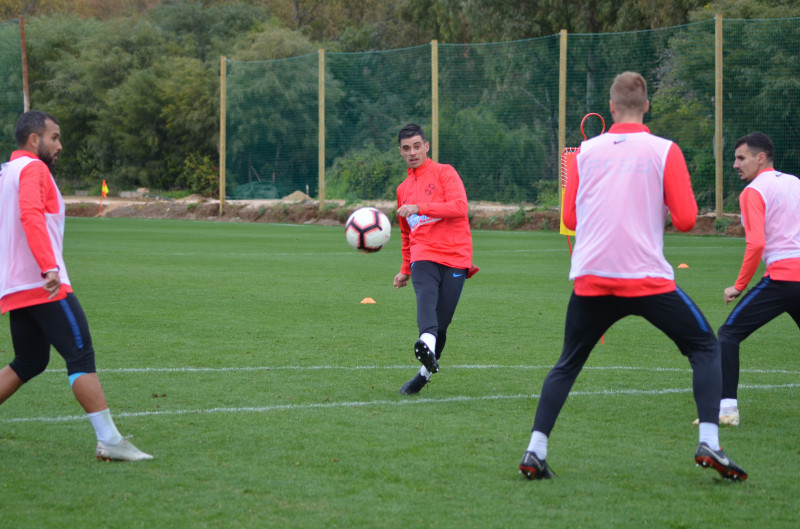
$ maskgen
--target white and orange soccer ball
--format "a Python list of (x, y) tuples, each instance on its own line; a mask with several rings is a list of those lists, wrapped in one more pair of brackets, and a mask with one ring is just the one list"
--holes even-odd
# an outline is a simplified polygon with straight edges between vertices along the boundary
[(384, 213), (377, 209), (372, 207), (364, 207), (353, 212), (347, 220), (345, 228), (346, 241), (355, 249), (365, 253), (371, 253), (379, 251), (389, 240), (391, 235), (391, 224), (388, 217)]

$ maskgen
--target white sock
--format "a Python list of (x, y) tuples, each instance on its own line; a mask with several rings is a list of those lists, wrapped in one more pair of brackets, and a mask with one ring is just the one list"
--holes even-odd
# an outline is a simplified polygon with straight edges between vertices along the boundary
[(547, 458), (547, 451), (548, 437), (540, 431), (533, 431), (532, 433), (530, 442), (527, 451), (533, 452), (541, 461)]
[(738, 412), (738, 404), (737, 399), (733, 398), (733, 399), (729, 398), (721, 399), (720, 406), (720, 416), (722, 415), (729, 414), (734, 412)]
[(718, 434), (719, 428), (718, 424), (704, 422), (699, 423), (699, 442), (705, 442), (711, 449), (716, 450), (720, 449), (719, 439)]
[(419, 371), (419, 374), (429, 380), (431, 379), (432, 373), (424, 366), (422, 366)]
[(419, 340), (423, 341), (426, 345), (430, 351), (435, 353), (436, 342), (436, 338), (433, 334), (429, 333), (424, 333), (420, 335)]
[(108, 408), (102, 411), (87, 414), (95, 430), (98, 441), (108, 445), (115, 445), (120, 443), (124, 439), (118, 431), (112, 418)]

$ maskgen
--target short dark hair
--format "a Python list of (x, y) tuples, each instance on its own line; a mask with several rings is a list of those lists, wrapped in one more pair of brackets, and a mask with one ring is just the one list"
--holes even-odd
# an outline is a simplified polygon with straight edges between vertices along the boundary
[(46, 120), (51, 120), (54, 124), (59, 125), (58, 121), (55, 117), (48, 113), (36, 110), (29, 110), (21, 115), (16, 124), (15, 131), (15, 137), (19, 147), (25, 146), (31, 133), (34, 133), (40, 136), (43, 134), (46, 128)]
[(738, 139), (734, 146), (734, 150), (739, 148), (742, 145), (746, 145), (752, 153), (764, 152), (768, 161), (771, 162), (774, 160), (774, 146), (772, 140), (767, 135), (760, 132), (753, 132)]
[(610, 98), (614, 103), (618, 110), (624, 113), (631, 112), (644, 112), (646, 105), (648, 96), (647, 89), (647, 84), (642, 75), (636, 72), (627, 71), (617, 75), (614, 80), (610, 88)]
[(421, 127), (413, 123), (409, 123), (400, 130), (398, 134), (398, 144), (404, 139), (410, 138), (418, 135), (422, 137), (423, 143), (427, 141), (424, 131)]

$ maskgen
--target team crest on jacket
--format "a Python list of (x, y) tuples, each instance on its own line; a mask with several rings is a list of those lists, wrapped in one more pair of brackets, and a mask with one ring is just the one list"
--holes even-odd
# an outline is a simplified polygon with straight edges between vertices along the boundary
[(428, 195), (433, 195), (435, 191), (435, 185), (433, 184), (428, 184), (425, 189), (425, 194)]

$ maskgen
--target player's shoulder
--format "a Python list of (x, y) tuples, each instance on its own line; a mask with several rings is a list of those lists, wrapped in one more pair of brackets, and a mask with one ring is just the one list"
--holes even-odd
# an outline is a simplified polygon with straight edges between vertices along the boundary
[(460, 178), (458, 173), (454, 166), (444, 163), (434, 162), (435, 165), (432, 165), (432, 167), (441, 178), (443, 176), (448, 177)]

